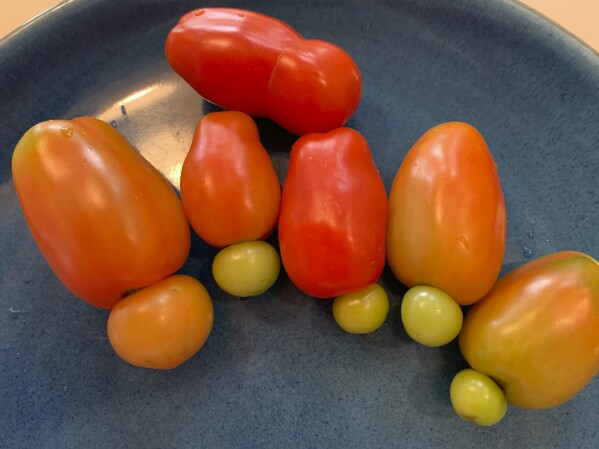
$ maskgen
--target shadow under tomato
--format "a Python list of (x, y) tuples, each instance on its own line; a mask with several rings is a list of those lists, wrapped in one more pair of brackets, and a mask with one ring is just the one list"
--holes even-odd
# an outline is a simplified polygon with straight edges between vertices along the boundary
[(460, 352), (457, 339), (446, 345), (435, 349), (420, 345), (415, 349), (422, 369), (414, 374), (406, 393), (414, 408), (420, 412), (429, 416), (446, 419), (455, 417), (450, 400), (449, 392), (452, 379), (459, 371), (468, 367)]

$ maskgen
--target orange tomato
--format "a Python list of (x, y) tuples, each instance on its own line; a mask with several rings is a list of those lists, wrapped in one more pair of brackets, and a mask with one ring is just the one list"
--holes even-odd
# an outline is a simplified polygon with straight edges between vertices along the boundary
[(570, 399), (589, 383), (599, 370), (599, 263), (590, 256), (578, 252), (564, 251), (547, 255), (520, 266), (500, 279), (490, 292), (470, 309), (465, 318), (459, 338), (460, 347), (465, 359), (473, 368), (490, 376), (498, 382), (503, 389), (509, 402), (524, 408), (540, 409), (556, 406)]
[(36, 243), (55, 274), (74, 295), (97, 307), (110, 308), (129, 291), (149, 285), (177, 271), (187, 259), (190, 248), (190, 229), (179, 198), (167, 180), (147, 161), (111, 126), (95, 118), (83, 117), (72, 120), (53, 120), (37, 124), (25, 133), (15, 148), (12, 159), (12, 169), (16, 191), (26, 221)]
[(281, 188), (272, 161), (260, 141), (256, 124), (247, 114), (235, 111), (222, 111), (206, 115), (197, 125), (190, 149), (182, 167), (180, 186), (182, 202), (186, 213), (195, 232), (207, 243), (219, 248), (244, 241), (265, 239), (273, 232), (277, 224), (281, 198)]
[(110, 343), (117, 354), (126, 361), (137, 366), (158, 369), (171, 369), (181, 364), (196, 354), (208, 339), (213, 323), (213, 306), (208, 292), (200, 282), (188, 275), (173, 275), (150, 286), (133, 293), (119, 302), (111, 311), (107, 325), (107, 330)]
[(506, 216), (504, 199), (496, 166), (483, 138), (475, 128), (465, 123), (451, 122), (434, 127), (423, 135), (408, 152), (397, 172), (390, 193), (386, 247), (387, 259), (392, 272), (405, 286), (428, 285), (444, 290), (461, 305), (472, 304), (484, 296), (496, 281), (502, 264), (505, 244)]

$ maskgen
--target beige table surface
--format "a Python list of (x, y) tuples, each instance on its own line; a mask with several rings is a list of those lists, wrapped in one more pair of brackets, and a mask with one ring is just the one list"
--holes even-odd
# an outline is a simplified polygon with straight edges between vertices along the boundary
[[(522, 0), (522, 2), (537, 10), (577, 36), (589, 45), (599, 51), (599, 0)], [(0, 9), (0, 38), (4, 36), (31, 18), (58, 3), (58, 0), (19, 0), (15, 2), (3, 0)]]

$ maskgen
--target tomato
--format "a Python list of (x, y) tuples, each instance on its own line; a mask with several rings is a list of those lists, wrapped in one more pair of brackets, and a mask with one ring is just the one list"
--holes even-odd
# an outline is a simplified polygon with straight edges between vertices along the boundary
[(408, 152), (399, 168), (392, 185), (389, 200), (389, 217), (386, 249), (389, 266), (399, 281), (408, 287), (419, 285), (430, 285), (445, 291), (461, 305), (472, 304), (484, 296), (496, 281), (501, 268), (505, 246), (506, 220), (505, 204), (496, 165), (481, 134), (472, 126), (459, 122), (450, 122), (434, 127), (423, 135)]
[(186, 260), (190, 249), (190, 229), (179, 198), (164, 176), (148, 162), (111, 126), (95, 118), (83, 117), (72, 120), (54, 120), (37, 124), (25, 133), (13, 151), (12, 169), (16, 191), (26, 222), (41, 252), (60, 281), (76, 296), (97, 307), (111, 308), (126, 292), (149, 285), (177, 271)]
[(242, 111), (250, 115), (269, 118), (291, 133), (301, 135), (313, 132), (326, 132), (341, 126), (356, 112), (361, 96), (361, 76), (353, 59), (337, 45), (321, 40), (306, 40), (296, 31), (280, 20), (258, 13), (239, 9), (217, 8), (205, 8), (186, 13), (169, 33), (165, 46), (166, 57), (171, 67), (205, 99), (227, 109)]
[(492, 377), (502, 386), (509, 402), (524, 408), (541, 409), (556, 406), (570, 399), (589, 383), (599, 370), (599, 263), (590, 256), (575, 251), (563, 251), (544, 256), (520, 266), (500, 279), (490, 292), (467, 313), (459, 339), (462, 354), (471, 367)]
[(411, 338), (424, 345), (434, 347), (445, 345), (455, 339), (460, 331), (463, 321), (463, 315), (460, 306), (446, 293), (436, 288), (428, 286), (416, 286), (408, 290), (402, 299), (401, 310), (402, 322), (406, 331)]
[(357, 334), (364, 334), (373, 332), (379, 328), (384, 322), (388, 314), (389, 308), (389, 303), (386, 291), (379, 284), (375, 283), (361, 290), (336, 297), (332, 307), (334, 317), (338, 325), (344, 330), (350, 333)]
[(267, 242), (261, 241), (248, 241), (229, 246), (219, 251), (213, 260), (212, 271), (215, 281), (223, 290), (232, 295), (242, 297), (257, 296), (268, 290), (278, 278), (280, 270), (280, 258), (275, 248)]
[(374, 162), (367, 142), (361, 134), (349, 128), (339, 128), (328, 133), (306, 135), (297, 140), (290, 153), (290, 163), (283, 189), (278, 231), (282, 263), (292, 282), (306, 294), (319, 298), (335, 297), (362, 289), (375, 282), (382, 272), (385, 261), (385, 234), (387, 215), (387, 202), (386, 191)]
[(220, 247), (249, 240), (264, 239), (270, 235), (276, 227), (280, 207), (281, 187), (271, 159), (261, 143), (256, 123), (246, 114), (235, 111), (224, 111), (209, 114), (203, 117), (197, 125), (190, 149), (183, 163), (180, 184), (181, 197), (184, 209), (194, 230), (204, 241), (213, 246)]
[(107, 331), (110, 343), (115, 351), (121, 358), (135, 366), (158, 369), (170, 369), (180, 365), (195, 355), (208, 339), (213, 325), (213, 306), (209, 294), (202, 284), (194, 278), (186, 275), (176, 274), (135, 292), (123, 299), (111, 310), (107, 324)]
[(484, 374), (471, 369), (464, 369), (457, 374), (453, 379), (450, 386), (450, 397), (454, 410), (461, 418), (483, 426), (491, 426), (497, 424), (505, 415), (507, 411), (507, 402), (504, 394), (497, 384), (490, 378)]

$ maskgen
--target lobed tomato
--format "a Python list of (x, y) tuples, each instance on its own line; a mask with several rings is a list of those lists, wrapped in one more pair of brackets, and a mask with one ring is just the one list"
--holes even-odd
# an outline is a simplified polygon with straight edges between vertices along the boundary
[(190, 149), (183, 163), (180, 184), (181, 198), (185, 212), (194, 230), (206, 242), (217, 247), (222, 247), (239, 242), (266, 238), (273, 232), (277, 225), (281, 196), (281, 188), (272, 161), (260, 141), (256, 124), (247, 114), (235, 111), (224, 111), (208, 114), (202, 118), (197, 125)]
[(117, 354), (126, 361), (137, 366), (158, 369), (170, 369), (180, 365), (197, 353), (209, 337), (213, 323), (213, 306), (209, 294), (202, 284), (194, 278), (186, 275), (173, 275), (150, 286), (135, 292), (123, 299), (111, 310), (107, 324), (107, 331), (110, 343)]
[(225, 8), (206, 8), (188, 12), (170, 32), (166, 40), (165, 53), (170, 66), (201, 95), (209, 101), (227, 109), (242, 111), (249, 115), (270, 118), (291, 133), (301, 135), (313, 132), (326, 132), (341, 126), (356, 112), (361, 96), (361, 77), (355, 63), (349, 55), (336, 45), (320, 40), (306, 40), (290, 26), (279, 20), (256, 12)]
[(374, 162), (367, 142), (361, 134), (349, 128), (339, 128), (328, 133), (307, 135), (300, 138), (293, 147), (290, 154), (290, 164), (283, 189), (278, 232), (282, 263), (292, 282), (301, 290), (309, 295), (320, 298), (334, 297), (362, 289), (375, 282), (382, 272), (385, 261), (385, 232), (387, 216), (387, 202), (386, 191)]
[(388, 263), (395, 276), (406, 286), (429, 285), (443, 290), (461, 305), (472, 304), (484, 296), (496, 281), (502, 264), (505, 244), (506, 222), (505, 204), (496, 165), (481, 134), (472, 126), (459, 122), (450, 122), (434, 127), (423, 135), (408, 152), (400, 166), (392, 185), (389, 200), (389, 216), (386, 247)]
[(186, 260), (190, 249), (190, 229), (178, 196), (166, 179), (148, 162), (111, 126), (96, 118), (83, 117), (72, 120), (53, 120), (37, 124), (25, 133), (13, 151), (12, 169), (16, 191), (26, 221), (36, 243), (57, 277), (74, 295), (97, 307), (110, 308), (129, 291), (146, 286), (162, 279), (178, 270)]
[(556, 406), (568, 400), (580, 391), (599, 371), (599, 263), (589, 256), (578, 252), (565, 251), (550, 254), (524, 264), (501, 278), (489, 293), (468, 311), (458, 340), (462, 353), (471, 367), (490, 376), (498, 382), (504, 390), (508, 401), (521, 407), (537, 409)]

